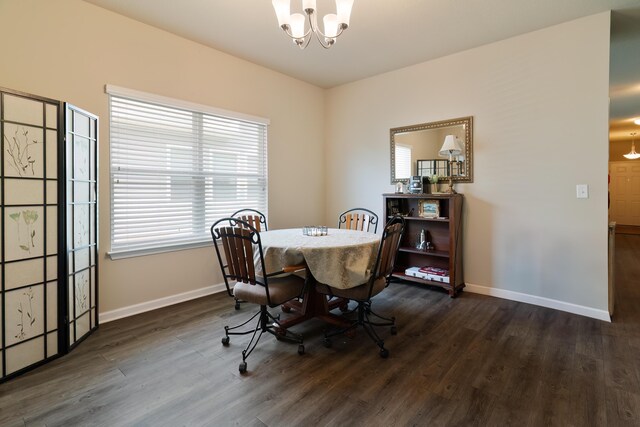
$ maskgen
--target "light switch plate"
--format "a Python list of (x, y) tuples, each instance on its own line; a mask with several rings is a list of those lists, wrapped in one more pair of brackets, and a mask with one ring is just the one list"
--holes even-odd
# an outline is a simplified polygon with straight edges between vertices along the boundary
[(576, 197), (579, 199), (585, 199), (589, 198), (588, 184), (579, 184), (577, 185), (576, 186)]

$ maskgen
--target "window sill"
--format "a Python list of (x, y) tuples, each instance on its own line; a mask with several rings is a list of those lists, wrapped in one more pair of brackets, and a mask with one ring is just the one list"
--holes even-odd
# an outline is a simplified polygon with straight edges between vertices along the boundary
[(191, 243), (151, 248), (132, 250), (123, 250), (113, 251), (106, 253), (111, 260), (117, 260), (130, 258), (144, 256), (153, 255), (172, 252), (213, 246), (213, 241), (204, 241), (202, 242)]

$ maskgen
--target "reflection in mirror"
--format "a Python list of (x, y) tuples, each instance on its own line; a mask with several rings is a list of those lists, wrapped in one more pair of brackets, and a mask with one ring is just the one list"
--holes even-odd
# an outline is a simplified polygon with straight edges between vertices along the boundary
[[(400, 182), (408, 182), (410, 176), (418, 175), (425, 177), (436, 175), (442, 178), (449, 177), (450, 171), (454, 182), (473, 182), (473, 140), (472, 117), (464, 117), (456, 119), (395, 128), (390, 130), (391, 142), (391, 183)], [(461, 154), (452, 155), (451, 169), (449, 163), (449, 155), (439, 154), (442, 148), (447, 135), (454, 135)]]

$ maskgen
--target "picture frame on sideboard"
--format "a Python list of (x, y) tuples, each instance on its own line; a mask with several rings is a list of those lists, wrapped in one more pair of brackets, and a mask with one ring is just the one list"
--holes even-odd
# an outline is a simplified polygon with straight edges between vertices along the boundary
[(419, 200), (418, 205), (418, 216), (425, 218), (438, 218), (440, 215), (440, 201), (432, 199), (422, 199), (424, 200)]

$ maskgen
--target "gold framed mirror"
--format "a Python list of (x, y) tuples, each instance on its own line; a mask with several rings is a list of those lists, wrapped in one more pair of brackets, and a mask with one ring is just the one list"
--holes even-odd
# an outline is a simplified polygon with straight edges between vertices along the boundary
[[(400, 127), (390, 129), (391, 173), (391, 183), (403, 182), (408, 183), (409, 177), (418, 175), (423, 177), (437, 175), (442, 179), (448, 179), (450, 172), (453, 182), (473, 183), (473, 118), (469, 116), (460, 118)], [(460, 153), (453, 155), (451, 163), (449, 161), (449, 155), (440, 154), (447, 135), (453, 135), (460, 149)]]

